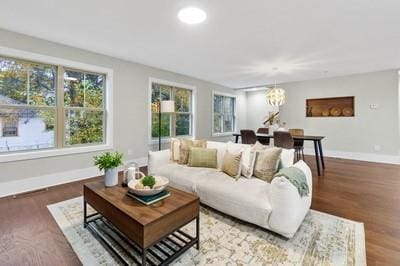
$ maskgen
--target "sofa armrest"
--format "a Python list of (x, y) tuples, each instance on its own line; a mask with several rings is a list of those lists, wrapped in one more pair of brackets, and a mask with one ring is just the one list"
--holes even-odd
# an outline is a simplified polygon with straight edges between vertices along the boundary
[(164, 165), (169, 163), (170, 161), (170, 151), (168, 148), (167, 150), (155, 151), (149, 151), (148, 156), (148, 174), (150, 174), (155, 173), (157, 168)]
[(270, 201), (272, 209), (269, 218), (269, 225), (273, 230), (286, 237), (291, 238), (296, 232), (308, 211), (311, 205), (312, 193), (312, 176), (310, 168), (301, 160), (292, 166), (299, 168), (305, 173), (310, 192), (308, 196), (301, 197), (298, 192), (297, 188), (286, 178), (282, 176), (275, 177), (271, 183), (270, 192)]

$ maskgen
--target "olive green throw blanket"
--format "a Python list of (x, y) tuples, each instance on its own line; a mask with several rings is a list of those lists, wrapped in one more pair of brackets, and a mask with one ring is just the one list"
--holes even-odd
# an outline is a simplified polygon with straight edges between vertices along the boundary
[(297, 189), (301, 197), (310, 195), (309, 194), (309, 188), (308, 186), (306, 177), (303, 171), (298, 168), (294, 167), (286, 167), (288, 168), (283, 168), (279, 170), (279, 172), (274, 175), (274, 177), (281, 176), (283, 176), (289, 180)]

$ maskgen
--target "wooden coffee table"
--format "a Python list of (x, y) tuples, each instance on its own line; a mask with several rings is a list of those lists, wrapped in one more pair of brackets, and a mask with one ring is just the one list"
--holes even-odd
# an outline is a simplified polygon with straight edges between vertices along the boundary
[[(147, 206), (126, 195), (128, 189), (119, 185), (112, 187), (105, 187), (102, 180), (84, 184), (84, 228), (92, 229), (91, 231), (107, 248), (113, 251), (116, 256), (126, 263), (126, 261), (104, 238), (100, 237), (98, 230), (93, 230), (93, 224), (99, 219), (106, 219), (106, 224), (110, 223), (109, 228), (121, 237), (126, 240), (126, 244), (136, 252), (140, 254), (141, 262), (132, 255), (132, 259), (139, 264), (145, 265), (149, 263), (167, 265), (191, 247), (195, 245), (199, 250), (199, 198), (195, 195), (170, 187), (166, 188), (172, 195), (162, 201), (151, 206)], [(194, 220), (196, 220), (196, 235), (192, 236), (180, 230), (184, 226)], [(87, 215), (87, 204), (91, 205), (98, 213)], [(131, 244), (132, 240), (136, 245)], [(161, 252), (164, 256), (159, 256)], [(154, 258), (158, 260), (154, 263)], [(149, 259), (149, 254), (152, 259)]]

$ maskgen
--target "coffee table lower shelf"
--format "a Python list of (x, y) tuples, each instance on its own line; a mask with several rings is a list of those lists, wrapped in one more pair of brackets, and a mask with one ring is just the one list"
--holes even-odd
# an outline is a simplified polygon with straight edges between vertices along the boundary
[(84, 227), (88, 229), (97, 240), (116, 258), (124, 264), (129, 265), (167, 265), (177, 258), (192, 246), (196, 245), (196, 249), (199, 249), (199, 217), (197, 217), (183, 226), (182, 227), (196, 219), (196, 236), (194, 237), (186, 233), (179, 229), (165, 237), (155, 244), (149, 247), (144, 249), (140, 247), (135, 243), (129, 239), (109, 222), (105, 217), (98, 213), (87, 215), (85, 211), (84, 223)]

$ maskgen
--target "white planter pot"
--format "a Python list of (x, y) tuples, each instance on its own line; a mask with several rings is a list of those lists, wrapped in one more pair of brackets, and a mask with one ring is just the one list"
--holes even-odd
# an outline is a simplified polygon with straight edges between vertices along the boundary
[(118, 172), (117, 168), (112, 168), (110, 169), (105, 169), (105, 181), (104, 179), (105, 185), (106, 187), (110, 187), (114, 186), (118, 184)]

